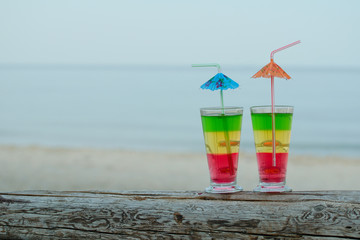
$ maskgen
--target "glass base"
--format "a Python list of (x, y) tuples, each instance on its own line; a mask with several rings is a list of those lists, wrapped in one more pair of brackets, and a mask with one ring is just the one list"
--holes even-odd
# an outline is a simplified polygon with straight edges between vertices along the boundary
[(205, 190), (205, 192), (210, 193), (233, 193), (243, 191), (243, 188), (239, 186), (235, 183), (225, 184), (218, 184), (212, 183), (211, 186), (207, 187)]
[(256, 188), (255, 187), (253, 191), (256, 192), (274, 193), (279, 192), (291, 192), (292, 190), (291, 188), (285, 185), (285, 182), (275, 183), (265, 183), (261, 182)]

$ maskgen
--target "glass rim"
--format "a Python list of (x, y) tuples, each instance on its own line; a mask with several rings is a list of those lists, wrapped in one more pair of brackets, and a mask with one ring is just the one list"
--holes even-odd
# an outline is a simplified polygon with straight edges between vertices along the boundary
[[(271, 113), (272, 111), (272, 106), (270, 105), (263, 105), (261, 106), (254, 106), (250, 107), (251, 114), (252, 113)], [(293, 113), (294, 107), (289, 105), (275, 105), (274, 107), (275, 113)]]
[(200, 108), (200, 112), (202, 116), (216, 116), (225, 113), (225, 115), (242, 115), (243, 113), (243, 107), (238, 107), (230, 106), (228, 107), (223, 107), (225, 108), (219, 107), (208, 107)]

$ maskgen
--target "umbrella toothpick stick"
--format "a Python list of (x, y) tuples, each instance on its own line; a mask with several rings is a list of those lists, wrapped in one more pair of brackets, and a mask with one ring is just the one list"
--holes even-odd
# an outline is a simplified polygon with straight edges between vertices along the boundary
[[(275, 103), (274, 84), (274, 76), (275, 75), (271, 74), (271, 102), (272, 122), (272, 152), (273, 166), (276, 166), (276, 146), (275, 123), (275, 114), (274, 107)], [(298, 44), (302, 42), (299, 40), (297, 41), (292, 43), (275, 50), (271, 52), (270, 57), (271, 64), (274, 60), (274, 54), (278, 52), (293, 46)]]

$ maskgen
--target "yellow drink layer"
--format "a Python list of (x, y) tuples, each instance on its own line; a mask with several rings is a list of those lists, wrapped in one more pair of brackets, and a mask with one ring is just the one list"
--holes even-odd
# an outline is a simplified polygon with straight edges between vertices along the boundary
[[(272, 153), (272, 130), (254, 130), (254, 135), (256, 151), (257, 153), (261, 153), (265, 152)], [(288, 153), (289, 149), (291, 130), (277, 130), (275, 131), (276, 147), (276, 153)]]
[[(223, 132), (225, 131), (220, 131), (218, 132), (204, 132), (204, 137), (205, 141), (206, 151), (209, 154), (229, 154), (228, 149), (226, 144), (229, 144), (231, 153), (237, 153), (239, 150), (241, 131), (231, 131)], [(226, 142), (226, 138), (225, 134), (228, 134), (229, 143)]]

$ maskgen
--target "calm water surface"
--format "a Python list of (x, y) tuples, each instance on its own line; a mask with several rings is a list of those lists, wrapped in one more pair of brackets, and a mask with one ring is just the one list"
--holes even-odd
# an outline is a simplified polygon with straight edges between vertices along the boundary
[[(200, 89), (200, 85), (216, 74), (216, 69), (206, 69), (192, 68), (186, 65), (169, 67), (154, 66), (0, 66), (0, 144), (8, 144), (25, 145), (34, 144), (50, 146), (123, 148), (133, 150), (148, 150), (194, 152), (204, 152), (203, 140), (199, 108), (220, 105), (219, 93)], [(275, 103), (295, 106), (290, 151), (296, 154), (337, 155), (360, 156), (360, 99), (359, 95), (360, 81), (360, 69), (308, 68), (283, 67), (293, 79), (289, 80), (275, 79)], [(225, 105), (244, 107), (244, 114), (241, 141), (241, 150), (254, 153), (252, 129), (249, 110), (249, 106), (270, 104), (270, 81), (266, 79), (253, 79), (249, 78), (263, 66), (223, 66), (223, 72), (240, 84), (240, 89), (224, 91)]]

